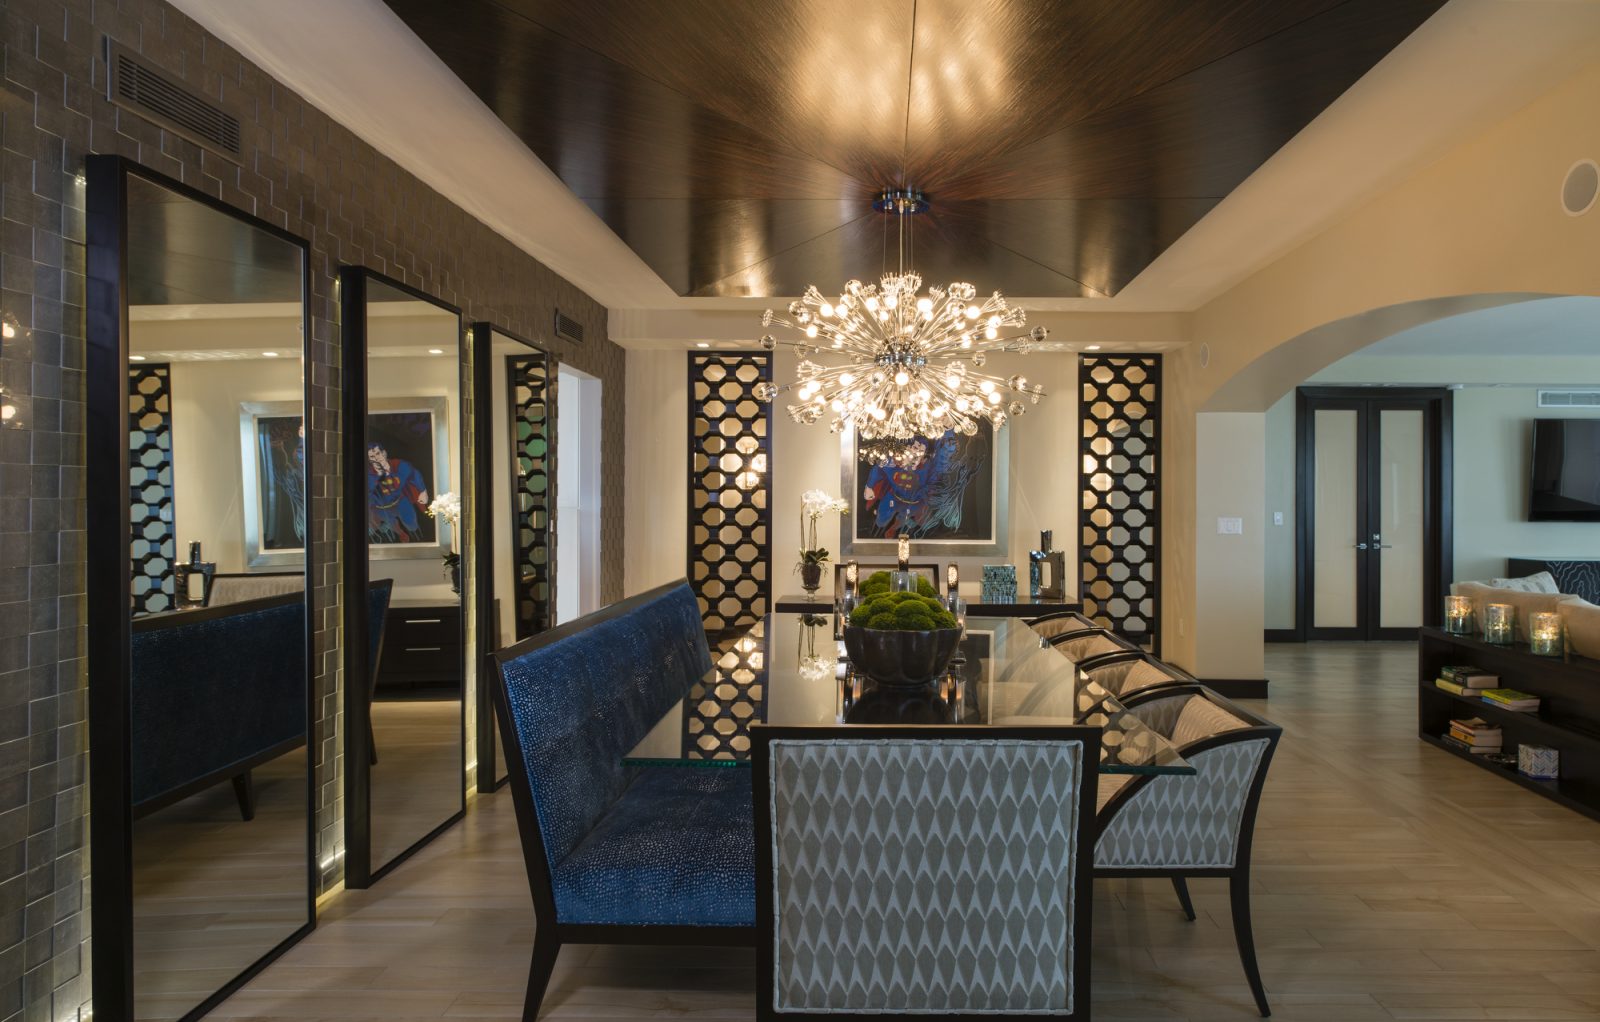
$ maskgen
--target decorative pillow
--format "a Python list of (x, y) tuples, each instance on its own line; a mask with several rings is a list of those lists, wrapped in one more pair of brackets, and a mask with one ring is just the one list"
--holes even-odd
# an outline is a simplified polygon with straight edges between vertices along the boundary
[(1569, 646), (1573, 652), (1585, 657), (1600, 659), (1600, 606), (1575, 597), (1560, 604), (1558, 609)]
[(1528, 576), (1517, 578), (1497, 578), (1489, 580), (1486, 584), (1491, 587), (1533, 593), (1557, 594), (1559, 589), (1553, 576), (1549, 571), (1543, 571)]

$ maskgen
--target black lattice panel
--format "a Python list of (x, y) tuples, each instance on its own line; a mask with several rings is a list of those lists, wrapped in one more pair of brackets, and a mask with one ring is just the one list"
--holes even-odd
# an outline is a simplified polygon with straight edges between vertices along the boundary
[(131, 594), (132, 612), (135, 616), (171, 610), (175, 605), (174, 567), (176, 562), (172, 445), (172, 405), (170, 365), (138, 362), (129, 367), (129, 449)]
[(772, 377), (771, 357), (764, 353), (725, 352), (689, 354), (690, 473), (688, 531), (688, 578), (698, 597), (706, 630), (712, 634), (752, 625), (768, 612), (770, 602), (769, 405), (756, 399), (756, 386)]
[(1157, 641), (1159, 605), (1159, 525), (1158, 474), (1161, 364), (1159, 355), (1085, 355), (1080, 362), (1082, 428), (1082, 586), (1084, 613), (1122, 635), (1153, 647)]
[(554, 505), (555, 384), (550, 377), (550, 365), (544, 353), (507, 356), (510, 439), (515, 476), (511, 486), (513, 544), (515, 573), (515, 639), (520, 640), (548, 629), (553, 621), (555, 561), (550, 512)]
[(685, 702), (683, 748), (684, 758), (736, 760), (749, 759), (751, 747), (749, 731), (751, 723), (765, 717), (767, 641), (761, 629), (741, 630), (709, 638), (715, 670), (711, 681), (696, 683)]

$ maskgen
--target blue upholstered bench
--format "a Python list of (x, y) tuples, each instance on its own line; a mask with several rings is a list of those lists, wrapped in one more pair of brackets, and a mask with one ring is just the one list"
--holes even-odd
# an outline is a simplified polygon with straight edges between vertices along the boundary
[(560, 947), (564, 943), (752, 944), (755, 918), (751, 774), (742, 768), (624, 765), (624, 758), (712, 666), (697, 602), (686, 582), (656, 588), (497, 652), (495, 701), (538, 924), (523, 1019), (535, 1020)]
[(131, 644), (130, 727), (134, 767), (130, 781), (134, 817), (140, 818), (223, 781), (232, 781), (243, 819), (251, 820), (255, 812), (251, 770), (305, 744), (307, 724), (305, 605), (301, 594), (293, 593), (200, 610), (182, 611), (134, 619)]

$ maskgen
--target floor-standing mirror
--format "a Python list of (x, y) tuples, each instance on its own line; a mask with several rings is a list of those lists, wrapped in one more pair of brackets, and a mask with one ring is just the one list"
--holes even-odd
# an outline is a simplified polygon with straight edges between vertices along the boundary
[(309, 605), (306, 446), (304, 435), (307, 245), (298, 238), (115, 156), (90, 156), (87, 169), (87, 576), (94, 944), (92, 968), (96, 1015), (108, 1019), (176, 1020), (200, 1017), (314, 925)]
[[(475, 544), (479, 636), (480, 657), (551, 627), (554, 622), (555, 553), (551, 526), (555, 487), (556, 361), (536, 344), (479, 322), (472, 332), (477, 437), (475, 475), (479, 524)], [(507, 778), (506, 765), (493, 720), (490, 670), (486, 664), (479, 669), (480, 688), (477, 705), (478, 790), (493, 791)]]
[(345, 599), (344, 652), (347, 887), (364, 888), (462, 815), (465, 801), (465, 646), (462, 494), (465, 466), (461, 388), (463, 341), (458, 310), (366, 269), (344, 268), (339, 275), (344, 367), (344, 583)]

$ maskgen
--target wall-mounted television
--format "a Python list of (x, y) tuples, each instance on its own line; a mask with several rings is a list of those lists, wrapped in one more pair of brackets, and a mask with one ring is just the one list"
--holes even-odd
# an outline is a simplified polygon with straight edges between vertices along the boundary
[(1529, 512), (1529, 521), (1569, 521), (1600, 522), (1600, 419), (1534, 419)]

